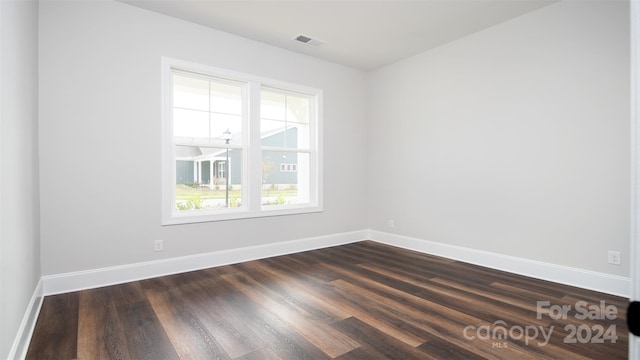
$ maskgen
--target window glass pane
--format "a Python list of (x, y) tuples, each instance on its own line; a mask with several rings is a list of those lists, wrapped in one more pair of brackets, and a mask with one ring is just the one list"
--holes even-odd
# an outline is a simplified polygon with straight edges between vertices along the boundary
[(230, 207), (240, 207), (242, 196), (242, 162), (243, 152), (239, 149), (232, 149), (192, 146), (175, 146), (176, 162), (176, 176), (175, 209), (179, 211), (200, 211)]
[(281, 147), (285, 147), (286, 142), (285, 131), (286, 127), (286, 123), (283, 121), (263, 120), (261, 122), (261, 146)]
[(309, 149), (310, 143), (309, 124), (300, 124), (294, 123), (292, 124), (288, 124), (286, 134), (286, 147), (290, 148), (305, 149)]
[(242, 115), (242, 87), (238, 85), (233, 85), (211, 81), (211, 111), (220, 113), (238, 115)]
[(263, 138), (268, 135), (271, 134), (281, 131), (284, 131), (286, 124), (286, 122), (282, 121), (278, 121), (262, 119), (260, 126), (261, 124), (260, 130)]
[(276, 120), (280, 120), (284, 121), (286, 112), (285, 101), (286, 98), (285, 95), (268, 91), (263, 90), (261, 93), (261, 118), (266, 119)]
[(241, 116), (212, 113), (192, 110), (178, 109), (174, 109), (173, 115), (174, 123), (174, 127), (173, 131), (175, 140), (184, 142), (191, 141), (208, 142), (214, 145), (224, 145), (226, 142), (224, 138), (224, 134), (228, 128), (231, 135), (230, 144), (237, 145), (242, 143), (242, 120)]
[(284, 151), (262, 151), (262, 196), (261, 203), (263, 206), (270, 207), (282, 205), (304, 204), (310, 202), (310, 157), (309, 153)]
[(225, 145), (224, 133), (228, 129), (231, 134), (231, 138), (228, 144), (237, 145), (242, 143), (242, 116), (218, 114), (212, 113), (211, 116), (211, 143), (218, 145)]
[(187, 138), (193, 140), (207, 141), (209, 137), (209, 113), (197, 110), (189, 110), (177, 108), (174, 108), (173, 115), (173, 124), (174, 122), (173, 131), (174, 137)]
[(297, 96), (287, 95), (287, 121), (290, 122), (309, 123), (310, 105), (308, 96)]
[(279, 121), (263, 120), (262, 125), (271, 130), (267, 131), (261, 131), (261, 145), (267, 147), (277, 147), (295, 149), (309, 149), (309, 142), (310, 138), (309, 133), (309, 124), (296, 124), (296, 123), (285, 125), (287, 123)]
[(310, 119), (310, 100), (309, 96), (303, 95), (283, 94), (276, 92), (266, 90), (262, 90), (261, 107), (261, 142), (262, 146), (278, 147), (294, 149), (310, 149), (309, 121)]
[(209, 111), (209, 81), (186, 76), (178, 75), (174, 74), (173, 79), (173, 106), (176, 108), (180, 108)]
[(232, 137), (229, 143), (237, 145), (242, 143), (243, 93), (243, 85), (224, 82), (220, 80), (196, 78), (174, 72), (173, 111), (173, 130), (174, 140), (180, 142), (202, 142), (214, 145), (226, 145), (223, 134), (227, 129), (231, 132)]

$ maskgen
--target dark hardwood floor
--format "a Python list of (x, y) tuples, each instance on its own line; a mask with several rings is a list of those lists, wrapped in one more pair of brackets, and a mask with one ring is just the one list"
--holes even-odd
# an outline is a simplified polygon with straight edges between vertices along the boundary
[(327, 359), (627, 359), (628, 334), (625, 322), (627, 299), (529, 278), (366, 241), (358, 243), (84, 291), (46, 297), (30, 345), (27, 359)]

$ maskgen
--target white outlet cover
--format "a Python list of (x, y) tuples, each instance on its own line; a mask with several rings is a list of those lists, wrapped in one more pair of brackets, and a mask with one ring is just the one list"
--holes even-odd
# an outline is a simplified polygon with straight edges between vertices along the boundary
[(621, 263), (621, 255), (619, 251), (609, 251), (608, 254), (608, 263), (611, 264), (616, 265), (620, 265)]
[(154, 243), (154, 251), (163, 251), (163, 241), (161, 240), (155, 240)]

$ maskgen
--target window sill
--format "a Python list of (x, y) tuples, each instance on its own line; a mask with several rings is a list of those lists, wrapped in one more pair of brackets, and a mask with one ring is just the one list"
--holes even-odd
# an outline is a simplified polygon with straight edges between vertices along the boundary
[(286, 205), (284, 206), (269, 206), (257, 211), (249, 211), (245, 209), (226, 209), (222, 211), (216, 210), (208, 211), (185, 211), (178, 213), (173, 213), (163, 218), (162, 226), (210, 222), (257, 218), (314, 213), (323, 212), (322, 206), (298, 205)]

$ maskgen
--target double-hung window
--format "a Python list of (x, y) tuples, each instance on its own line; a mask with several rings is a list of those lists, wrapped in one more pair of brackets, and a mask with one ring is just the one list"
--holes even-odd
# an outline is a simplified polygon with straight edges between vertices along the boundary
[(322, 92), (317, 89), (210, 67), (173, 59), (163, 58), (163, 172), (162, 179), (163, 225), (301, 213), (321, 211), (321, 126)]

